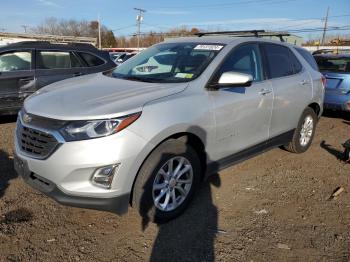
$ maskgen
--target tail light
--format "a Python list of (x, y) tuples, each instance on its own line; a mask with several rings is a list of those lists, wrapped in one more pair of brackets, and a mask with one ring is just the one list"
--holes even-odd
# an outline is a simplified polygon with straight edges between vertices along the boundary
[(326, 86), (327, 80), (325, 76), (321, 76), (321, 81), (324, 87)]
[(347, 105), (347, 109), (350, 109), (350, 101), (349, 101), (345, 104)]

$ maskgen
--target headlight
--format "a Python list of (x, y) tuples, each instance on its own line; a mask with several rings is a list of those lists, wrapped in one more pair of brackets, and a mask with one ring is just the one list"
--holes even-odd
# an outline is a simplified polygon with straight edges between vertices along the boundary
[(72, 141), (83, 140), (101, 137), (111, 135), (120, 131), (128, 126), (138, 119), (142, 112), (137, 113), (133, 114), (123, 117), (114, 119), (98, 120), (76, 121), (71, 122), (62, 128), (60, 132), (66, 141)]

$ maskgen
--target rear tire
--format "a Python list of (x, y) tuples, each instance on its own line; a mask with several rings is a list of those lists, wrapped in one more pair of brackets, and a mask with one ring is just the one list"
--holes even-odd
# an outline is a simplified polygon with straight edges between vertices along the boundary
[(134, 185), (132, 201), (132, 206), (137, 209), (142, 217), (147, 220), (158, 223), (166, 222), (180, 215), (186, 208), (193, 197), (195, 191), (199, 185), (201, 168), (199, 157), (196, 152), (191, 146), (180, 140), (171, 139), (164, 142), (157, 147), (149, 156), (143, 164), (139, 172)]
[(315, 133), (315, 130), (317, 122), (317, 116), (313, 109), (309, 107), (304, 110), (304, 111), (301, 116), (296, 129), (295, 129), (292, 140), (289, 144), (284, 147), (287, 151), (294, 153), (302, 153), (306, 151), (307, 151), (311, 144)]

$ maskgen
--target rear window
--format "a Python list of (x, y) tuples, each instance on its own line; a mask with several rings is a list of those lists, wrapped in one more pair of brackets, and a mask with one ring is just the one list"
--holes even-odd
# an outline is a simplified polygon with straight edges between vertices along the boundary
[(38, 55), (38, 66), (36, 66), (40, 69), (68, 69), (72, 68), (79, 67), (81, 66), (79, 62), (75, 56), (71, 52), (53, 51), (40, 51)]
[(88, 67), (92, 67), (102, 65), (104, 64), (104, 61), (98, 57), (89, 53), (81, 52), (79, 52), (79, 54), (83, 60), (84, 60)]
[(307, 50), (299, 48), (295, 48), (299, 54), (303, 57), (312, 68), (317, 71), (319, 70), (316, 62), (314, 58)]
[(350, 57), (329, 57), (319, 56), (315, 56), (316, 61), (320, 70), (320, 71), (324, 71), (343, 72), (350, 72)]
[(276, 78), (288, 76), (299, 73), (302, 69), (301, 64), (289, 48), (276, 44), (263, 44), (267, 59), (267, 62), (269, 70), (269, 78)]

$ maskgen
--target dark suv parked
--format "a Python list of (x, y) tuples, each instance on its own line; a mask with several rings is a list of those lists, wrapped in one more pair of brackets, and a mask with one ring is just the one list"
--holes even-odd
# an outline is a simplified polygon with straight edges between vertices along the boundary
[(28, 42), (22, 42), (8, 45), (0, 48), (0, 114), (11, 114), (15, 113), (20, 109), (25, 98), (42, 87), (54, 82), (68, 78), (82, 75), (100, 72), (105, 72), (113, 70), (116, 65), (110, 58), (108, 52), (99, 50), (88, 44), (52, 44), (48, 42), (43, 42), (32, 41)]

